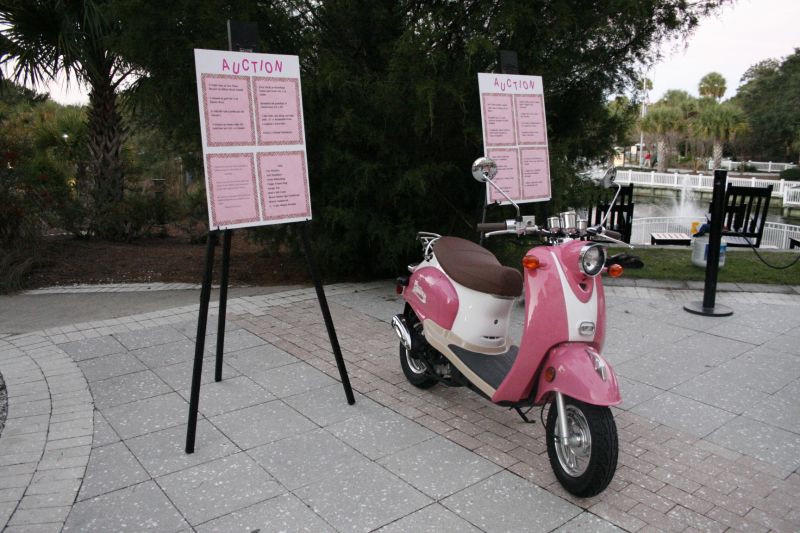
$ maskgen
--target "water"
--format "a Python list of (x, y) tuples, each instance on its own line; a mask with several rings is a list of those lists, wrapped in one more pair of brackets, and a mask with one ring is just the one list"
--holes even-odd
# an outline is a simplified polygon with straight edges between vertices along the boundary
[[(692, 191), (681, 191), (680, 197), (653, 197), (649, 194), (635, 195), (634, 200), (635, 204), (634, 213), (634, 218), (666, 217), (689, 217), (704, 220), (709, 207), (710, 199), (697, 197)], [(788, 217), (783, 216), (782, 209), (771, 205), (766, 221), (772, 222), (796, 225), (800, 225), (800, 217), (796, 216)], [(778, 200), (774, 198), (775, 206), (779, 206)]]

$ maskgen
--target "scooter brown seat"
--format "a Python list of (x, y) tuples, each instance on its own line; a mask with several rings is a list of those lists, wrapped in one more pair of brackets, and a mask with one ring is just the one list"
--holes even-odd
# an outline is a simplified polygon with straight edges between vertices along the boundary
[(501, 265), (492, 253), (475, 243), (461, 238), (453, 237), (441, 237), (434, 242), (433, 249), (440, 266), (454, 281), (466, 287), (479, 292), (509, 297), (516, 297), (521, 294), (523, 286), (523, 279), (521, 273), (515, 269)]

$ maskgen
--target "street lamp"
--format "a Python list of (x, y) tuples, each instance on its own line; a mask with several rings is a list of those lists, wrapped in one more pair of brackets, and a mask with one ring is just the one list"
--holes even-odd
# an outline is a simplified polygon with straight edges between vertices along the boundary
[[(646, 73), (642, 77), (642, 93), (643, 93), (641, 105), (641, 120), (643, 120), (646, 114), (647, 110), (647, 96), (648, 98), (647, 89), (647, 78)], [(640, 132), (639, 155), (639, 165), (640, 167), (644, 166), (644, 138), (642, 125), (640, 120)]]

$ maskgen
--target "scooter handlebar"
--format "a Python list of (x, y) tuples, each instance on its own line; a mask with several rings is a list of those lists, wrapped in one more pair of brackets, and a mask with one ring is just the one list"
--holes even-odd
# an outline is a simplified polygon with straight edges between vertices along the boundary
[(497, 222), (495, 223), (481, 223), (477, 224), (477, 231), (482, 232), (504, 231), (508, 229), (506, 222)]
[(602, 234), (603, 236), (607, 236), (613, 239), (620, 240), (621, 240), (622, 236), (621, 233), (611, 230), (605, 229)]

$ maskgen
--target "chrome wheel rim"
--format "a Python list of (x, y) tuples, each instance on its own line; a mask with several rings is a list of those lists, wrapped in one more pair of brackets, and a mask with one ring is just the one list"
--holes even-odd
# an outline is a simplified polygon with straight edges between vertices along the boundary
[(427, 368), (424, 362), (418, 359), (413, 357), (408, 349), (405, 349), (406, 361), (409, 368), (413, 373), (418, 374), (424, 374)]
[(568, 436), (565, 440), (555, 435), (555, 451), (561, 467), (570, 477), (579, 477), (587, 470), (591, 456), (591, 434), (588, 422), (582, 411), (573, 405), (566, 405), (565, 409), (567, 418)]

